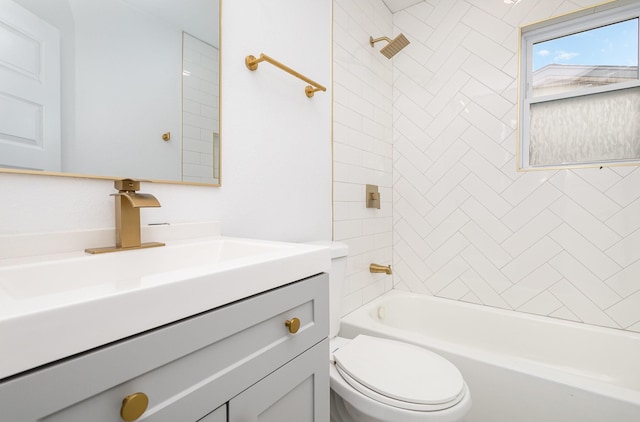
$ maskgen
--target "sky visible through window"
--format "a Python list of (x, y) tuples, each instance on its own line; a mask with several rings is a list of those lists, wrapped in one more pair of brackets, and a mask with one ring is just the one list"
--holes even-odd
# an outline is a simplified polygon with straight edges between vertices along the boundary
[(632, 19), (626, 21), (534, 44), (533, 49), (533, 72), (549, 64), (580, 65), (638, 66), (638, 19)]

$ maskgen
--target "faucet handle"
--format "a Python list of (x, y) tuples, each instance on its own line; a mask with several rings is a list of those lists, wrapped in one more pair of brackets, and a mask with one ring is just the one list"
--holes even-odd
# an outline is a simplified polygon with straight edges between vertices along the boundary
[(114, 183), (114, 188), (120, 191), (136, 191), (140, 190), (140, 181), (132, 180), (134, 179), (123, 179), (119, 180), (115, 180)]

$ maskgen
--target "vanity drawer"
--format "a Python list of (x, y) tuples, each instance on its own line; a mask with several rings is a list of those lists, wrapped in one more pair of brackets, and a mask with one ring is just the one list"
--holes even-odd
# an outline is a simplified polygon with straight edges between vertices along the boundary
[[(284, 286), (80, 355), (13, 379), (0, 383), (0, 405), (3, 415), (13, 422), (41, 420), (70, 422), (79, 421), (118, 421), (123, 398), (139, 391), (149, 396), (149, 407), (139, 421), (194, 421), (200, 419), (228, 400), (328, 336), (328, 275), (322, 274)], [(295, 317), (302, 321), (297, 334), (291, 334), (284, 322)]]

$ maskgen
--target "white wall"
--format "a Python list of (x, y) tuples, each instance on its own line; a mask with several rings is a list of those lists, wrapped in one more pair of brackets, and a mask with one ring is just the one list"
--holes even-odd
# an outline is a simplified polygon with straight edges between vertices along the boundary
[[(369, 263), (391, 264), (392, 248), (392, 63), (378, 52), (386, 43), (377, 43), (373, 49), (369, 44), (369, 37), (390, 36), (392, 31), (392, 15), (381, 0), (362, 1), (354, 0), (335, 0), (334, 8), (334, 239), (350, 245), (347, 278), (344, 288), (343, 312), (346, 313), (392, 288), (391, 277), (384, 274), (370, 274)], [(378, 185), (381, 198), (380, 210), (365, 207), (365, 184)]]
[[(243, 66), (246, 54), (267, 53), (327, 86), (331, 86), (331, 2), (280, 0), (265, 3), (258, 0), (230, 0), (223, 3), (222, 64), (222, 86), (223, 110), (221, 126), (223, 187), (219, 188), (143, 183), (142, 191), (156, 195), (162, 204), (162, 208), (141, 210), (143, 223), (166, 221), (179, 222), (217, 219), (222, 221), (225, 235), (294, 241), (327, 240), (331, 238), (331, 90), (309, 99), (304, 95), (304, 83), (264, 63), (257, 72), (250, 72)], [(72, 229), (113, 227), (114, 221), (111, 181), (12, 174), (0, 174), (0, 233), (55, 231)]]
[(640, 332), (640, 188), (640, 168), (622, 167), (516, 173), (515, 163), (517, 103), (518, 26), (594, 4), (600, 0), (563, 1), (544, 0), (514, 4), (476, 0), (430, 0), (393, 15), (394, 32), (404, 32), (412, 43), (394, 59), (394, 248), (395, 282), (398, 288), (485, 305)]

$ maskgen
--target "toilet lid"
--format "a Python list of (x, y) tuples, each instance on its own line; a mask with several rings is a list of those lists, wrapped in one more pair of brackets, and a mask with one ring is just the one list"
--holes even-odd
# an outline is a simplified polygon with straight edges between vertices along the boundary
[(461, 400), (465, 391), (465, 384), (461, 374), (452, 363), (427, 349), (406, 343), (363, 335), (359, 335), (347, 344), (334, 352), (336, 367), (345, 380), (360, 392), (372, 398), (394, 406), (413, 409), (436, 410), (452, 406)]

